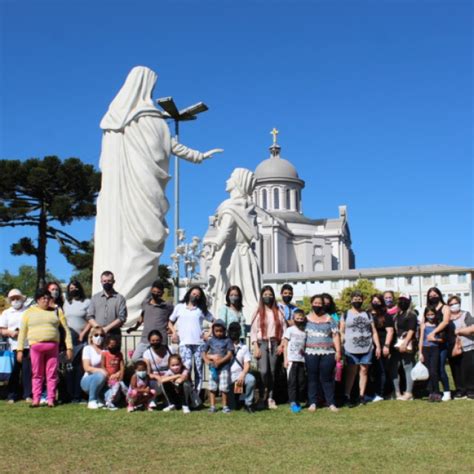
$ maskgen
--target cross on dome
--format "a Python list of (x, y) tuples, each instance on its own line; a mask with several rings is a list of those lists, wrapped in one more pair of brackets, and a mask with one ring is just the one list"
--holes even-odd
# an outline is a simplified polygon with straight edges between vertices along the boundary
[(276, 145), (277, 143), (277, 136), (279, 133), (279, 131), (274, 127), (272, 131), (269, 133), (273, 135), (273, 145)]

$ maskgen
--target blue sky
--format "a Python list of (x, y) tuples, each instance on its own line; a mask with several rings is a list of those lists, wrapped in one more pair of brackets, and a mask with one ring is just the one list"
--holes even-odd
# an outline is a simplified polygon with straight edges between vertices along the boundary
[[(181, 223), (189, 236), (205, 233), (209, 216), (226, 196), (225, 180), (236, 166), (254, 168), (269, 155), (270, 129), (278, 127), (282, 155), (294, 164), (306, 185), (303, 195), (303, 212), (313, 218), (338, 216), (337, 206), (346, 203), (358, 267), (370, 267), (436, 263), (473, 266), (472, 63), (472, 3), (468, 1), (326, 1), (231, 2), (181, 1), (122, 2), (102, 1), (35, 2), (3, 0), (0, 4), (1, 31), (0, 122), (0, 158), (19, 159), (55, 154), (63, 158), (76, 156), (97, 166), (101, 143), (100, 120), (133, 65), (147, 65), (159, 74), (155, 98), (173, 95), (180, 108), (203, 99), (211, 109), (196, 121), (182, 125), (181, 142), (201, 150), (222, 146), (226, 152), (199, 166), (182, 164)], [(8, 247), (26, 232), (2, 228), (0, 240), (0, 270), (14, 271), (23, 263), (35, 264), (33, 258), (10, 256)], [(48, 269), (66, 280), (72, 271), (53, 243), (49, 246)], [(93, 220), (74, 224), (69, 230), (85, 240), (93, 235)], [(168, 241), (162, 261), (167, 264), (172, 240)], [(173, 207), (167, 217), (172, 229)], [(172, 202), (172, 180), (167, 193)]]

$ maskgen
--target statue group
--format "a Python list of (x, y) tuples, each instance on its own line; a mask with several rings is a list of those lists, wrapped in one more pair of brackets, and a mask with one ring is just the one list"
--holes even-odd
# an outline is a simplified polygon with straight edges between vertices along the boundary
[[(158, 265), (169, 231), (166, 220), (169, 203), (166, 197), (166, 185), (170, 179), (169, 162), (171, 154), (194, 163), (199, 163), (221, 150), (215, 149), (204, 153), (188, 148), (172, 138), (166, 121), (167, 115), (155, 107), (152, 96), (158, 75), (149, 68), (139, 66), (131, 70), (100, 124), (103, 133), (100, 166), (102, 177), (101, 189), (98, 197), (94, 241), (93, 291), (100, 291), (100, 275), (105, 269), (114, 272), (117, 290), (126, 298), (131, 324), (139, 316), (141, 305), (158, 273)], [(223, 303), (226, 289), (232, 284), (242, 287), (246, 308), (255, 307), (261, 282), (260, 271), (252, 243), (258, 239), (255, 210), (251, 197), (255, 181), (251, 171), (237, 167), (227, 182), (227, 189), (231, 196), (218, 207), (216, 218), (218, 233), (215, 240), (204, 242), (210, 247), (209, 257), (211, 261), (208, 293), (212, 296), (214, 308)]]

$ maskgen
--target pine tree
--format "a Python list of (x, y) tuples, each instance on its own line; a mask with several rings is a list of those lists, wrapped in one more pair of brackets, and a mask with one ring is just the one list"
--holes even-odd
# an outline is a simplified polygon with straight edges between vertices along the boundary
[(10, 250), (13, 255), (31, 255), (37, 258), (37, 285), (44, 284), (46, 275), (47, 245), (48, 239), (54, 239), (59, 243), (61, 253), (73, 264), (77, 263), (83, 268), (92, 264), (90, 259), (91, 249), (89, 241), (80, 241), (65, 231), (63, 227), (78, 219), (89, 219), (95, 215), (95, 200), (100, 187), (100, 173), (96, 171), (92, 165), (84, 164), (77, 158), (71, 158), (61, 161), (57, 156), (48, 156), (42, 159), (33, 158), (25, 161), (15, 160), (0, 160), (0, 227), (33, 226), (37, 228), (37, 243), (27, 236), (12, 245)]

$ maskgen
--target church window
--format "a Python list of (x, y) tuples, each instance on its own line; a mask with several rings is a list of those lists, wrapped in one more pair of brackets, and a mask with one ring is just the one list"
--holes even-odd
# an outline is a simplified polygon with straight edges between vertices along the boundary
[(278, 188), (274, 188), (273, 192), (274, 204), (274, 209), (278, 210), (280, 208), (279, 199), (279, 190)]
[(288, 188), (286, 191), (286, 207), (288, 211), (289, 209), (290, 211), (291, 207), (290, 190)]
[(262, 191), (262, 205), (263, 209), (267, 209), (267, 191), (268, 190), (264, 189)]

